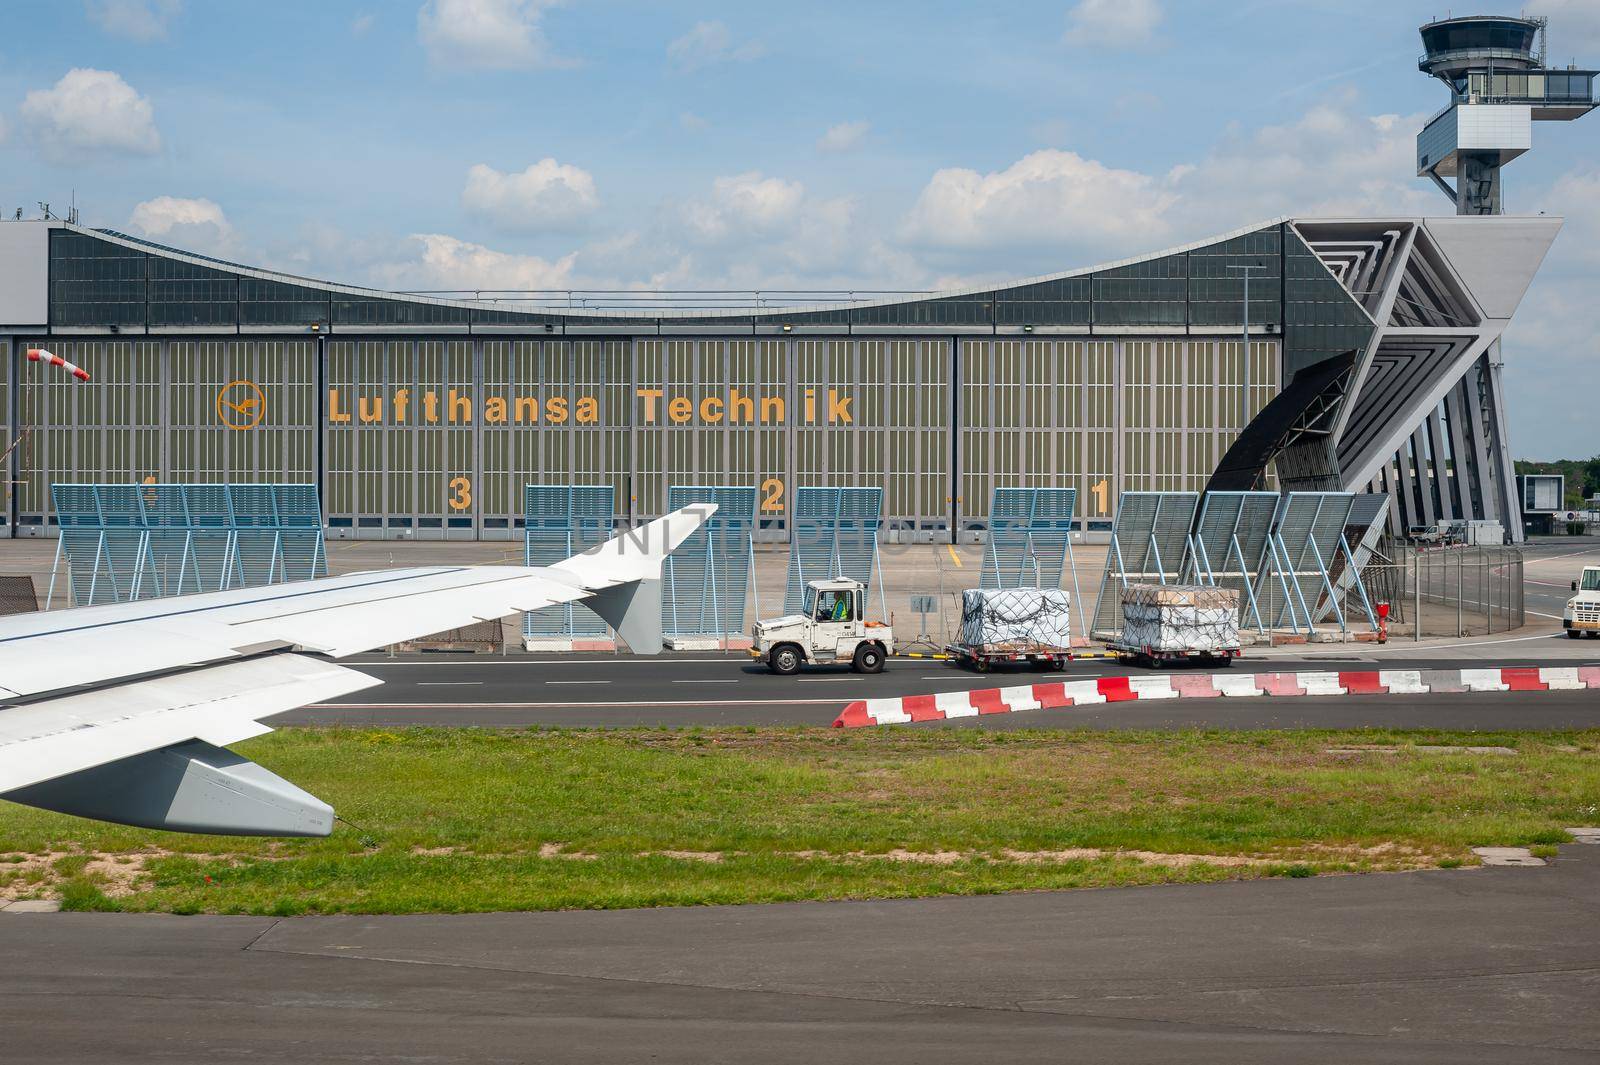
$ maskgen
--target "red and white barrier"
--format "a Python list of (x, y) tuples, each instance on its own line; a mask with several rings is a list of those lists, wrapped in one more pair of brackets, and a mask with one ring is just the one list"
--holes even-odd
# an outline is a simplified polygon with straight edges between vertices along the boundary
[(1317, 671), (1245, 673), (1229, 672), (1161, 674), (1092, 678), (998, 688), (856, 701), (847, 705), (832, 727), (846, 728), (940, 720), (992, 714), (1104, 704), (1110, 702), (1183, 698), (1218, 698), (1404, 694), (1600, 689), (1600, 667), (1575, 666), (1435, 670)]
[(90, 380), (90, 374), (76, 365), (45, 349), (32, 348), (27, 350), (26, 354), (29, 361), (37, 362), (44, 361), (53, 366), (61, 367), (70, 371), (75, 378), (86, 382)]

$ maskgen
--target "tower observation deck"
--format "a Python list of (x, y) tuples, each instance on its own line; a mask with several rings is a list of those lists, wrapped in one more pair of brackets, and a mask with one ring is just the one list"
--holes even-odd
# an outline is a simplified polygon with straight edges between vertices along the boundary
[(1546, 62), (1546, 19), (1534, 17), (1470, 16), (1430, 22), (1420, 29), (1425, 51), (1418, 64), (1421, 71), (1442, 81), (1451, 91), (1450, 103), (1427, 124), (1417, 138), (1418, 175), (1430, 178), (1455, 202), (1460, 215), (1502, 214), (1501, 167), (1531, 148), (1533, 122), (1576, 120), (1595, 108), (1594, 87), (1595, 69), (1553, 68)]

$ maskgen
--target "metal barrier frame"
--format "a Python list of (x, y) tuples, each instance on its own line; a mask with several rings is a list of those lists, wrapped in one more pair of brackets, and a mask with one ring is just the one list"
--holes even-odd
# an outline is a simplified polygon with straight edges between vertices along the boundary
[[(612, 534), (614, 490), (610, 485), (544, 484), (524, 485), (524, 561), (526, 566), (547, 566), (605, 542)], [(600, 616), (581, 604), (563, 603), (523, 613), (523, 637), (529, 639), (606, 635), (609, 628)], [(559, 617), (560, 621), (551, 625), (548, 619)]]
[[(1300, 634), (1302, 620), (1307, 633), (1314, 631), (1315, 615), (1306, 600), (1300, 577), (1317, 576), (1322, 586), (1313, 602), (1319, 602), (1325, 592), (1342, 633), (1349, 631), (1348, 621), (1337, 601), (1338, 596), (1329, 571), (1329, 563), (1342, 552), (1370, 623), (1376, 629), (1377, 621), (1344, 534), (1344, 529), (1354, 504), (1355, 494), (1343, 492), (1290, 492), (1282, 498), (1271, 538), (1273, 569), (1283, 578), (1287, 578), (1294, 595), (1287, 595), (1274, 627), (1281, 627), (1285, 613), (1295, 632)], [(1258, 581), (1258, 588), (1268, 578), (1265, 570)], [(1302, 515), (1308, 508), (1311, 512), (1308, 519)], [(1293, 537), (1294, 549), (1286, 537)], [(1294, 613), (1297, 601), (1300, 614)]]
[[(100, 599), (102, 566), (111, 586), (111, 602), (127, 602), (201, 591), (260, 586), (327, 575), (327, 562), (320, 504), (315, 485), (294, 483), (210, 484), (143, 483), (52, 483), (50, 492), (60, 531), (44, 608), (50, 610), (62, 560), (67, 559), (67, 578), (73, 601), (80, 606), (108, 601)], [(195, 537), (205, 540), (222, 538), (222, 556), (213, 585), (207, 585)], [(78, 595), (79, 573), (72, 561), (75, 543), (87, 545), (92, 536), (94, 548), (87, 596)], [(179, 538), (176, 588), (169, 588), (157, 561), (171, 554), (166, 542)], [(247, 567), (241, 543), (266, 545), (267, 559), (264, 577), (258, 579), (255, 567)], [(307, 560), (303, 577), (291, 575), (291, 554)], [(287, 551), (285, 545), (309, 540), (310, 552)], [(132, 541), (132, 565), (125, 567), (127, 550), (118, 550), (121, 541)], [(191, 571), (194, 587), (184, 588)]]
[[(879, 589), (881, 615), (887, 619), (888, 614), (877, 545), (883, 523), (881, 515), (883, 492), (882, 487), (831, 487), (803, 486), (795, 489), (790, 525), (791, 552), (786, 585), (784, 613), (791, 614), (801, 611), (805, 586), (809, 580), (845, 577), (859, 581), (869, 593), (874, 582)], [(847, 538), (841, 533), (856, 533), (850, 552), (845, 550)]]
[[(991, 499), (987, 543), (979, 587), (990, 588), (1021, 587), (1030, 564), (1034, 577), (1033, 586), (1058, 588), (1070, 568), (1074, 603), (1077, 609), (1080, 634), (1087, 635), (1084, 610), (1072, 543), (1077, 493), (1076, 488), (1030, 487), (995, 487)], [(1020, 546), (1021, 554), (1002, 565), (1001, 546)], [(1041, 542), (1048, 545), (1051, 553), (1042, 566), (1039, 548)], [(1016, 584), (1006, 585), (1007, 574), (1015, 568)], [(1046, 569), (1054, 578), (1047, 582)], [(1059, 546), (1053, 542), (1059, 536)]]
[[(1243, 592), (1258, 631), (1266, 631), (1254, 587), (1271, 547), (1271, 535), (1280, 502), (1278, 493), (1262, 491), (1218, 492), (1204, 493), (1190, 539), (1183, 580), (1218, 587), (1235, 580)], [(1219, 522), (1226, 527), (1226, 538), (1212, 544), (1223, 548), (1220, 569), (1212, 561), (1207, 532), (1214, 519), (1229, 503), (1238, 503), (1230, 518), (1224, 513)], [(1239, 538), (1243, 527), (1251, 543), (1248, 551)], [(1259, 537), (1248, 536), (1248, 531), (1260, 526)]]
[[(754, 486), (674, 486), (669, 487), (669, 512), (697, 503), (716, 503), (718, 511), (665, 560), (666, 595), (663, 605), (663, 631), (670, 636), (743, 635), (746, 603), (753, 593), (758, 614), (759, 600), (755, 579), (753, 539), (757, 518), (758, 489)], [(731, 605), (724, 611), (718, 584), (718, 544), (722, 544), (724, 560), (728, 554), (731, 540), (744, 556), (744, 592), (739, 596), (736, 619)], [(679, 567), (689, 568), (693, 564), (704, 571), (705, 580), (699, 581), (698, 628), (683, 629), (676, 575)], [(711, 626), (706, 626), (708, 602), (713, 619)]]
[[(1140, 582), (1152, 579), (1161, 584), (1175, 583), (1182, 580), (1190, 536), (1199, 504), (1200, 493), (1183, 492), (1137, 491), (1123, 493), (1119, 498), (1097, 604), (1094, 638), (1111, 638), (1116, 634), (1100, 624), (1108, 609), (1107, 593), (1117, 580), (1120, 606), (1120, 592), (1129, 586), (1131, 577)], [(1127, 559), (1137, 549), (1139, 569), (1128, 569)], [(1162, 551), (1163, 540), (1175, 559), (1170, 567)], [(1146, 500), (1150, 503), (1148, 523), (1143, 520)], [(1137, 520), (1138, 527), (1129, 527)]]

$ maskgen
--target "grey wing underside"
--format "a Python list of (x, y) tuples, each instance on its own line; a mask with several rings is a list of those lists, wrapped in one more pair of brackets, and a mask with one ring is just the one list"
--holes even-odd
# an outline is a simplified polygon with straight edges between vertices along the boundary
[(329, 805), (224, 747), (272, 730), (262, 721), (278, 713), (376, 685), (376, 678), (306, 653), (338, 658), (470, 623), (582, 599), (603, 615), (638, 652), (660, 648), (660, 571), (664, 557), (697, 530), (715, 508), (709, 505), (687, 508), (551, 567), (431, 567), (346, 575), (319, 580), (0, 619), (0, 698), (15, 704), (0, 710), (0, 798), (110, 821), (185, 831), (287, 835), (327, 835), (334, 815)]

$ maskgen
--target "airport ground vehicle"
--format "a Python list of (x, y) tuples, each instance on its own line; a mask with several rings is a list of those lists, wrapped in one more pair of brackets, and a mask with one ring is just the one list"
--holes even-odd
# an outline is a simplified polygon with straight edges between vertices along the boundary
[(879, 673), (893, 648), (893, 634), (891, 625), (865, 621), (865, 589), (860, 583), (846, 578), (808, 582), (801, 613), (758, 622), (753, 626), (751, 656), (765, 660), (772, 672), (791, 676), (807, 664), (849, 663), (857, 673)]
[(1571, 588), (1576, 593), (1568, 602), (1563, 612), (1563, 626), (1569, 638), (1576, 639), (1586, 633), (1591, 636), (1600, 636), (1600, 566), (1585, 566), (1579, 579), (1572, 582)]

